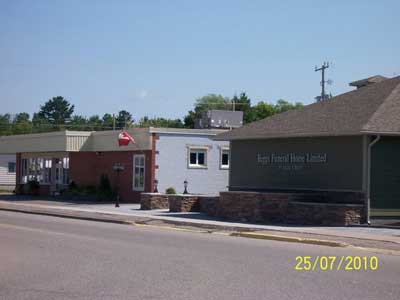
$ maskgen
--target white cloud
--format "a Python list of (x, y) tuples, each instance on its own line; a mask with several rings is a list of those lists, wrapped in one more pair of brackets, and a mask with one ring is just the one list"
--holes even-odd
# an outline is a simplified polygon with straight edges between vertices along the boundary
[(140, 97), (138, 98), (145, 99), (143, 98), (147, 97), (148, 93), (147, 90), (142, 90), (137, 93), (137, 97)]

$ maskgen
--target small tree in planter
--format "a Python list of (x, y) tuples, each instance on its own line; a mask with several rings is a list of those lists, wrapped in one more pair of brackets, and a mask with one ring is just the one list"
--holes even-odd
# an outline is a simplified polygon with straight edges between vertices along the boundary
[(165, 192), (167, 194), (176, 194), (176, 190), (172, 187), (168, 187)]
[(106, 200), (113, 199), (115, 195), (114, 194), (112, 190), (110, 182), (108, 177), (106, 174), (102, 174), (100, 178), (100, 183), (98, 188), (97, 193), (98, 198), (102, 200)]
[(28, 181), (28, 194), (33, 195), (38, 195), (39, 193), (40, 184), (39, 183), (36, 178)]

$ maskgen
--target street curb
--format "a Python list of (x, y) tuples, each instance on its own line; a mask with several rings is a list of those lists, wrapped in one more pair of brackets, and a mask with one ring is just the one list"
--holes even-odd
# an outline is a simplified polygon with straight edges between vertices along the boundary
[(400, 256), (400, 251), (396, 250), (384, 249), (379, 248), (363, 247), (351, 245), (349, 245), (349, 248), (359, 250), (371, 252), (378, 253), (378, 254), (393, 255)]
[[(142, 218), (143, 217), (134, 218), (130, 220), (125, 216), (126, 220), (116, 219), (112, 219), (118, 215), (96, 212), (85, 212), (69, 211), (63, 208), (45, 208), (35, 207), (31, 205), (19, 204), (0, 203), (0, 211), (6, 211), (30, 214), (41, 215), (71, 219), (110, 223), (135, 226), (140, 227), (157, 228), (166, 230), (170, 230), (191, 232), (217, 234), (222, 234), (226, 236), (240, 237), (258, 239), (271, 240), (296, 243), (335, 247), (351, 247), (363, 250), (371, 251), (388, 254), (400, 255), (400, 251), (376, 248), (359, 247), (354, 245), (343, 242), (331, 240), (327, 240), (272, 234), (262, 233), (254, 231), (247, 231), (239, 227), (229, 227), (218, 225), (211, 226), (207, 224), (200, 224), (182, 221), (168, 220), (157, 220), (162, 222), (162, 225), (148, 224), (152, 219)], [(194, 227), (199, 229), (183, 228), (179, 228), (180, 226)], [(301, 234), (301, 232), (289, 232), (295, 234)], [(283, 232), (278, 230), (272, 230), (270, 231)], [(366, 240), (374, 241), (372, 238)], [(328, 235), (332, 237), (334, 235)]]
[(0, 207), (0, 211), (7, 211), (21, 213), (37, 215), (42, 215), (56, 217), (71, 219), (90, 221), (101, 222), (119, 224), (127, 225), (131, 225), (133, 223), (132, 222), (120, 220), (115, 220), (103, 218), (90, 217), (78, 216), (68, 215), (60, 213), (47, 212), (39, 211), (30, 211), (22, 209), (18, 209), (6, 208)]
[(259, 233), (243, 232), (234, 232), (230, 234), (230, 236), (241, 237), (251, 238), (255, 239), (259, 239), (279, 241), (297, 243), (309, 244), (316, 245), (334, 247), (347, 247), (350, 245), (349, 244), (342, 242), (333, 241), (316, 239), (305, 238), (301, 238), (289, 236), (276, 235)]
[[(9, 208), (0, 207), (0, 210), (14, 212), (38, 215), (42, 215), (65, 218), (81, 220), (111, 223), (141, 227), (154, 228), (159, 228), (159, 229), (191, 232), (204, 233), (215, 233), (209, 230), (195, 230), (183, 228), (178, 228), (169, 226), (145, 224), (141, 221), (129, 221), (108, 219), (101, 217), (102, 218), (69, 215), (64, 212), (57, 213), (53, 212), (35, 211), (25, 209)], [(305, 238), (301, 238), (286, 236), (268, 234), (249, 232), (238, 231), (225, 234), (229, 236), (259, 239), (280, 241), (287, 242), (309, 244), (334, 247), (345, 247), (349, 245), (342, 242), (324, 240)], [(185, 226), (185, 224), (181, 224), (177, 222), (166, 222), (166, 223)]]

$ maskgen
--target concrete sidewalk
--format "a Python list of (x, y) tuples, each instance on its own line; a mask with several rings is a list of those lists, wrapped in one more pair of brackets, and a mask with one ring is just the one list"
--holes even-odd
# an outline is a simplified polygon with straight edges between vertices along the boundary
[(52, 215), (63, 217), (76, 218), (89, 220), (127, 224), (144, 224), (156, 226), (171, 226), (210, 232), (216, 231), (223, 232), (253, 232), (269, 234), (276, 234), (282, 236), (304, 238), (318, 238), (333, 241), (337, 241), (358, 246), (400, 250), (400, 229), (364, 227), (331, 227), (309, 226), (267, 225), (228, 222), (221, 220), (217, 220), (201, 213), (171, 213), (167, 210), (160, 210), (142, 211), (139, 204), (121, 204), (121, 207), (115, 208), (113, 204), (97, 203), (83, 203), (67, 201), (58, 201), (46, 199), (30, 200), (19, 198), (15, 202), (15, 197), (0, 197), (0, 209), (29, 213)]

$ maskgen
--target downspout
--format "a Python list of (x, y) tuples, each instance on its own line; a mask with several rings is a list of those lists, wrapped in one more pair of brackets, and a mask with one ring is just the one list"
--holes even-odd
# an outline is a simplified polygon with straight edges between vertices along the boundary
[(367, 222), (369, 226), (370, 224), (370, 216), (371, 190), (371, 152), (372, 148), (381, 138), (382, 137), (378, 134), (374, 140), (368, 145), (368, 164), (367, 183)]

